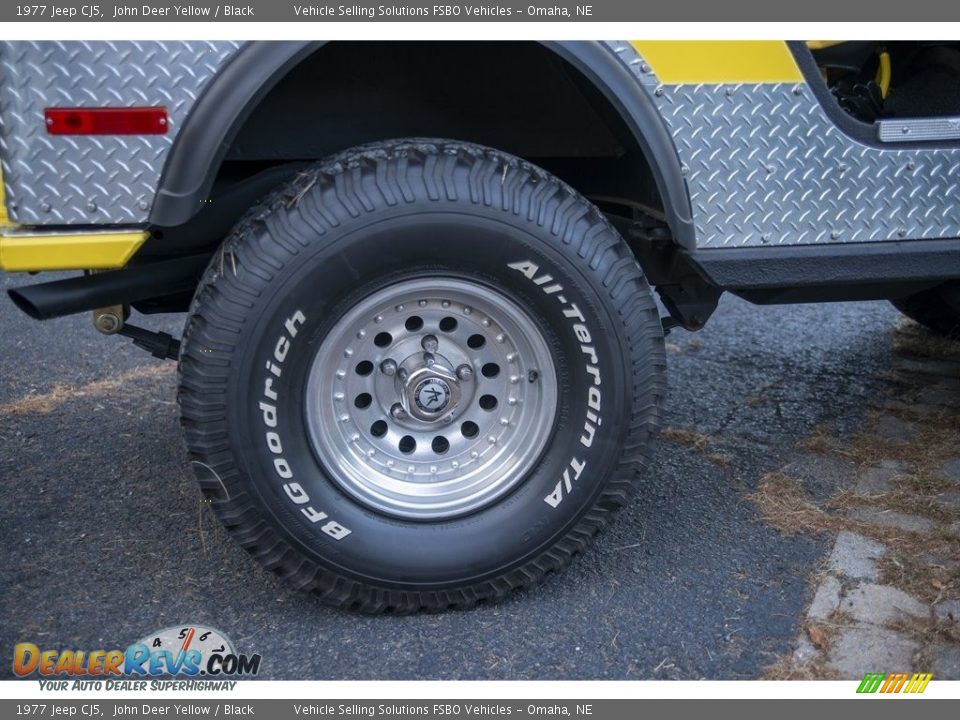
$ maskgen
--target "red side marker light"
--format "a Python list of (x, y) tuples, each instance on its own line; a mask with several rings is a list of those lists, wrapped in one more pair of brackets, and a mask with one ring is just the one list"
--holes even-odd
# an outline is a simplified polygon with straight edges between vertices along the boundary
[(166, 107), (109, 107), (107, 108), (46, 108), (44, 112), (47, 133), (53, 135), (164, 135), (169, 127)]

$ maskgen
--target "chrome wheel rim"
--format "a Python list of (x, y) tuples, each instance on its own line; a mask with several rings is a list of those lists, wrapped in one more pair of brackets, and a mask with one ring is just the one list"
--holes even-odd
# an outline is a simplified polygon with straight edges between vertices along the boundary
[(483, 508), (513, 489), (535, 465), (548, 442), (557, 412), (557, 380), (552, 355), (543, 335), (529, 314), (509, 298), (484, 285), (463, 279), (440, 278), (404, 281), (378, 291), (354, 306), (337, 322), (320, 345), (309, 372), (306, 390), (306, 417), (310, 440), (317, 455), (335, 483), (363, 504), (387, 515), (424, 520), (452, 518)]

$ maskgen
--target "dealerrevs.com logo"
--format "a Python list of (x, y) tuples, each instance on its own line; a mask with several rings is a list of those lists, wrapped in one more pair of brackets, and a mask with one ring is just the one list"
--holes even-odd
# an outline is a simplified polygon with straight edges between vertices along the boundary
[[(261, 659), (259, 654), (246, 655), (237, 652), (232, 642), (222, 633), (212, 628), (196, 625), (185, 625), (166, 628), (150, 635), (124, 649), (41, 649), (37, 644), (26, 642), (17, 644), (14, 649), (13, 671), (19, 677), (40, 676), (43, 689), (67, 689), (69, 680), (95, 681), (89, 689), (145, 690), (147, 679), (163, 677), (186, 677), (194, 680), (203, 678), (204, 682), (195, 683), (198, 689), (211, 689), (212, 681), (228, 678), (254, 676), (259, 672)], [(154, 682), (150, 689), (164, 689), (168, 684)], [(192, 689), (181, 683), (170, 688)]]

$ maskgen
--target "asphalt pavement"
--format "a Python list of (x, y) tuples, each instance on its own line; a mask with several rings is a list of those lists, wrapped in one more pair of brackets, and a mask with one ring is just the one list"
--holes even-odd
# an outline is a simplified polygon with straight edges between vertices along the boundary
[[(763, 669), (790, 651), (811, 592), (808, 577), (820, 567), (833, 539), (815, 536), (785, 536), (763, 522), (748, 496), (766, 472), (782, 467), (800, 452), (796, 445), (819, 424), (842, 436), (860, 427), (867, 399), (882, 391), (884, 373), (891, 364), (890, 331), (898, 314), (886, 303), (757, 307), (727, 296), (704, 332), (674, 331), (668, 339), (670, 393), (664, 425), (670, 430), (637, 498), (569, 569), (498, 604), (439, 614), (370, 617), (327, 608), (308, 595), (286, 588), (235, 545), (202, 502), (182, 447), (175, 400), (175, 363), (155, 360), (123, 338), (98, 335), (86, 315), (39, 323), (20, 313), (4, 295), (0, 300), (0, 542), (0, 677), (10, 677), (13, 644), (28, 641), (47, 648), (121, 648), (162, 627), (197, 622), (223, 630), (242, 652), (262, 654), (261, 677), (280, 679), (742, 679), (758, 677)], [(183, 316), (142, 318), (139, 324), (179, 334)], [(28, 276), (4, 276), (3, 289), (33, 281)]]

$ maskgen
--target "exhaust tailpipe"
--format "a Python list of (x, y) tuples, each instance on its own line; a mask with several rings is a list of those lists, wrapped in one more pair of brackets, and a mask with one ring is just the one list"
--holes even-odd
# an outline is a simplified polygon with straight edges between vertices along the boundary
[(42, 320), (54, 318), (114, 305), (126, 304), (193, 290), (210, 259), (210, 255), (196, 255), (61, 280), (11, 289), (7, 292), (15, 304), (33, 319)]

